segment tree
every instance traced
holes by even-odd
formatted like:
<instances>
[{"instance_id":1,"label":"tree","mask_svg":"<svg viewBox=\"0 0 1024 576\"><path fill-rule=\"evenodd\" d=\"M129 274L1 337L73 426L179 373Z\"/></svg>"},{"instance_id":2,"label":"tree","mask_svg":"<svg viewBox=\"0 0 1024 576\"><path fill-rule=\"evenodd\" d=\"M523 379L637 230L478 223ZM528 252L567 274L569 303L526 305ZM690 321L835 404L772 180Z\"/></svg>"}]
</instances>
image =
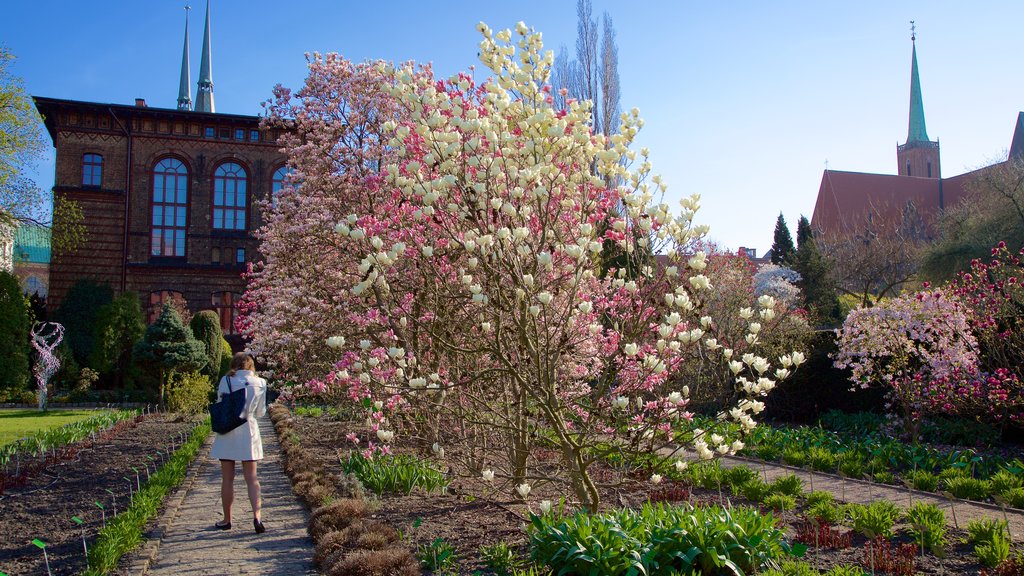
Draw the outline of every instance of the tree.
<instances>
[{"instance_id":1,"label":"tree","mask_svg":"<svg viewBox=\"0 0 1024 576\"><path fill-rule=\"evenodd\" d=\"M112 374L115 387L119 389L124 386L125 378L131 365L133 348L143 336L146 328L138 294L131 292L124 292L110 303L100 308L96 315L94 335L94 346L90 355L89 366L101 373Z\"/></svg>"},{"instance_id":2,"label":"tree","mask_svg":"<svg viewBox=\"0 0 1024 576\"><path fill-rule=\"evenodd\" d=\"M76 363L81 366L88 366L95 344L95 328L99 311L113 301L113 290L109 285L95 282L94 280L85 279L75 282L56 311L53 319L65 327L65 339L74 356Z\"/></svg>"},{"instance_id":3,"label":"tree","mask_svg":"<svg viewBox=\"0 0 1024 576\"><path fill-rule=\"evenodd\" d=\"M835 326L842 320L839 301L830 271L829 262L822 255L817 246L809 220L805 216L801 216L798 222L797 237L797 249L793 261L793 269L802 277L797 284L803 295L804 306L809 312L813 321L818 325Z\"/></svg>"},{"instance_id":4,"label":"tree","mask_svg":"<svg viewBox=\"0 0 1024 576\"><path fill-rule=\"evenodd\" d=\"M771 249L771 263L778 265L791 266L796 249L793 244L793 240L782 213L780 212L775 226L773 242Z\"/></svg>"},{"instance_id":5,"label":"tree","mask_svg":"<svg viewBox=\"0 0 1024 576\"><path fill-rule=\"evenodd\" d=\"M181 319L170 303L165 303L157 320L146 328L143 339L136 344L133 353L138 362L144 366L157 371L159 383L159 396L161 406L166 406L166 392L176 373L198 370L209 362L203 344L194 338L191 330Z\"/></svg>"},{"instance_id":6,"label":"tree","mask_svg":"<svg viewBox=\"0 0 1024 576\"><path fill-rule=\"evenodd\" d=\"M190 327L196 339L203 343L207 358L207 362L201 372L214 382L218 377L221 364L223 331L220 325L219 315L213 310L204 310L193 316Z\"/></svg>"},{"instance_id":7,"label":"tree","mask_svg":"<svg viewBox=\"0 0 1024 576\"><path fill-rule=\"evenodd\" d=\"M0 47L0 223L9 225L30 224L48 225L50 217L61 224L53 229L52 241L55 249L62 250L74 249L85 238L81 211L75 202L68 201L56 202L49 211L50 194L40 189L25 175L47 146L40 118L30 97L25 90L21 79L11 73L10 68L16 57L6 48Z\"/></svg>"},{"instance_id":8,"label":"tree","mask_svg":"<svg viewBox=\"0 0 1024 576\"><path fill-rule=\"evenodd\" d=\"M723 333L705 310L715 292L706 251L690 250L708 229L692 223L700 197L685 198L678 216L663 201L661 177L651 174L646 152L629 150L642 122L636 109L623 115L619 132L610 139L593 130L591 107L577 102L557 111L548 95L553 54L543 53L540 35L520 22L515 29L494 32L481 22L480 60L494 75L480 84L467 72L438 81L427 68L377 63L357 67L334 56L314 57L298 103L283 89L269 109L270 123L289 123L298 129L287 145L290 165L303 175L302 193L279 196L282 213L271 217L261 239L265 265L253 272L241 323L254 351L293 371L299 353L328 366L326 374L308 381L307 388L366 410L365 444L372 454L386 449L398 433L440 444L454 473L491 479L524 498L533 484L549 482L561 485L592 511L601 504L592 467L609 454L652 453L669 444L687 443L704 459L739 449L738 437L694 430L687 417L688 387L676 378L683 362L705 362L730 373L737 400L713 413L750 431L763 396L803 360L800 353L763 354L761 314L778 305L769 295L730 315L735 332ZM634 260L602 276L597 273L606 240ZM294 280L290 273L303 252L324 269L312 282ZM538 438L553 446L558 458L539 467L534 448ZM667 255L663 267L641 264L650 251ZM345 127L333 119L341 109L353 118ZM309 210L290 211L305 202Z\"/></svg>"},{"instance_id":9,"label":"tree","mask_svg":"<svg viewBox=\"0 0 1024 576\"><path fill-rule=\"evenodd\" d=\"M618 68L618 49L615 39L616 35L611 16L606 12L602 16L603 33L599 40L597 19L593 15L591 0L577 0L577 25L576 58L571 61L565 47L561 46L551 69L551 85L554 89L553 97L556 109L565 109L569 100L588 101L593 105L592 125L595 131L609 136L617 132L620 120L620 86ZM564 89L567 94L560 93Z\"/></svg>"},{"instance_id":10,"label":"tree","mask_svg":"<svg viewBox=\"0 0 1024 576\"><path fill-rule=\"evenodd\" d=\"M0 365L0 389L24 390L29 380L29 336L30 324L26 301L17 278L9 272L0 270L0 358L4 358Z\"/></svg>"},{"instance_id":11,"label":"tree","mask_svg":"<svg viewBox=\"0 0 1024 576\"><path fill-rule=\"evenodd\" d=\"M878 299L898 294L902 288L916 278L918 256L924 243L906 234L898 224L886 223L880 218L867 220L859 232L820 238L821 252L828 260L834 285L842 293L854 296L860 301L862 306L869 306Z\"/></svg>"}]
</instances>

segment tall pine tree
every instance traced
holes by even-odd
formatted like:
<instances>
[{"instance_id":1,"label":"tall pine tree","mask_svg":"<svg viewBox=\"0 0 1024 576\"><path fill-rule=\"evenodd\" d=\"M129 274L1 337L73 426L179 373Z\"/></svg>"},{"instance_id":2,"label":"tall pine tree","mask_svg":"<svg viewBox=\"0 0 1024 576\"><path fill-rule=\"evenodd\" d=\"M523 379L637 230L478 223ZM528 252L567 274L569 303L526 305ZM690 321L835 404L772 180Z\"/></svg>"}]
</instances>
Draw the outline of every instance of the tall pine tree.
<instances>
[{"instance_id":1,"label":"tall pine tree","mask_svg":"<svg viewBox=\"0 0 1024 576\"><path fill-rule=\"evenodd\" d=\"M774 232L774 238L772 247L771 262L774 264L784 266L791 266L796 250L794 246L792 237L783 215L780 211Z\"/></svg>"},{"instance_id":2,"label":"tall pine tree","mask_svg":"<svg viewBox=\"0 0 1024 576\"><path fill-rule=\"evenodd\" d=\"M810 222L805 216L801 216L797 227L797 240L798 246L792 262L792 268L802 276L798 284L803 293L805 307L811 315L813 320L820 325L835 326L841 322L841 312L837 294L829 273L829 262L820 252L815 242Z\"/></svg>"}]
</instances>

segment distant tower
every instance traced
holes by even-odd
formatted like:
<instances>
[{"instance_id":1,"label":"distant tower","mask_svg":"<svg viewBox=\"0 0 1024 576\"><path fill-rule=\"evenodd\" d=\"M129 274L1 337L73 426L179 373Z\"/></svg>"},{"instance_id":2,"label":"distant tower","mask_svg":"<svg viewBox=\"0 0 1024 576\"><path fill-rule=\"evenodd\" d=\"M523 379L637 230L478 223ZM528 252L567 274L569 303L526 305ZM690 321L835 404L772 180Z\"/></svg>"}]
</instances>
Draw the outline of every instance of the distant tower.
<instances>
[{"instance_id":1,"label":"distant tower","mask_svg":"<svg viewBox=\"0 0 1024 576\"><path fill-rule=\"evenodd\" d=\"M195 102L195 111L212 113L215 112L212 76L212 60L210 30L210 2L207 0L205 24L199 76L197 94Z\"/></svg>"},{"instance_id":2,"label":"distant tower","mask_svg":"<svg viewBox=\"0 0 1024 576\"><path fill-rule=\"evenodd\" d=\"M190 70L189 47L188 20L188 14L190 7L186 5L185 8L186 13L185 28L183 52L177 105L177 109L188 111L192 109L192 100L190 96Z\"/></svg>"},{"instance_id":3,"label":"distant tower","mask_svg":"<svg viewBox=\"0 0 1024 576\"><path fill-rule=\"evenodd\" d=\"M927 135L916 51L916 28L911 20L912 44L911 85L908 136L906 143L897 147L898 169L898 174L905 176L911 176L929 178L940 178L940 157L938 141L930 141Z\"/></svg>"}]
</instances>

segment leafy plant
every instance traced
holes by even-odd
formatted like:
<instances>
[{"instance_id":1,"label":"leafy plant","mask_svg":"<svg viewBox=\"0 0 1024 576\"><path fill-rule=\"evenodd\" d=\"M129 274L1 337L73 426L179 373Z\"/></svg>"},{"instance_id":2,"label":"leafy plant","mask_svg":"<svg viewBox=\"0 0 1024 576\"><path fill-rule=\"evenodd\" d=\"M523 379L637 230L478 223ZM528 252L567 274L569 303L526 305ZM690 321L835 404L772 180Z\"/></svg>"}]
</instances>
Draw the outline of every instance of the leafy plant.
<instances>
[{"instance_id":1,"label":"leafy plant","mask_svg":"<svg viewBox=\"0 0 1024 576\"><path fill-rule=\"evenodd\" d=\"M775 519L750 508L738 507L728 510L718 506L700 508L667 506L663 504L646 504L639 509L625 509L599 514L578 513L574 516L562 519L533 516L530 530L531 552L534 561L562 574L597 574L612 576L642 573L716 574L724 571L751 573L783 556L788 549L783 533L775 526Z\"/></svg>"},{"instance_id":2,"label":"leafy plant","mask_svg":"<svg viewBox=\"0 0 1024 576\"><path fill-rule=\"evenodd\" d=\"M835 566L826 572L821 576L865 576L866 573L860 567L847 565L843 565L839 566Z\"/></svg>"},{"instance_id":3,"label":"leafy plant","mask_svg":"<svg viewBox=\"0 0 1024 576\"><path fill-rule=\"evenodd\" d=\"M937 555L941 554L944 548L945 541L946 521L945 515L937 505L921 502L917 502L906 511L906 520L910 527L909 531L915 540L925 549Z\"/></svg>"},{"instance_id":4,"label":"leafy plant","mask_svg":"<svg viewBox=\"0 0 1024 576\"><path fill-rule=\"evenodd\" d=\"M956 498L975 500L979 501L985 499L989 496L990 490L989 483L984 480L963 476L965 477L954 477L945 481L945 487Z\"/></svg>"},{"instance_id":5,"label":"leafy plant","mask_svg":"<svg viewBox=\"0 0 1024 576\"><path fill-rule=\"evenodd\" d=\"M914 544L902 544L896 545L882 537L878 537L865 543L865 552L862 564L873 573L880 572L900 576L913 576L915 572L915 559L918 547Z\"/></svg>"},{"instance_id":6,"label":"leafy plant","mask_svg":"<svg viewBox=\"0 0 1024 576\"><path fill-rule=\"evenodd\" d=\"M930 471L924 470L911 471L907 476L907 480L914 489L930 492L936 491L938 487L938 477Z\"/></svg>"},{"instance_id":7,"label":"leafy plant","mask_svg":"<svg viewBox=\"0 0 1024 576\"><path fill-rule=\"evenodd\" d=\"M895 481L895 475L890 471L878 471L873 474L873 478L875 482L885 484L893 484Z\"/></svg>"},{"instance_id":8,"label":"leafy plant","mask_svg":"<svg viewBox=\"0 0 1024 576\"><path fill-rule=\"evenodd\" d=\"M438 538L428 544L420 545L417 549L416 556L420 561L424 568L434 572L447 570L453 566L457 560L456 551L453 545L442 538Z\"/></svg>"},{"instance_id":9,"label":"leafy plant","mask_svg":"<svg viewBox=\"0 0 1024 576\"><path fill-rule=\"evenodd\" d=\"M849 452L841 455L839 459L839 470L842 475L851 478L862 478L865 468L864 460L860 456L855 453Z\"/></svg>"},{"instance_id":10,"label":"leafy plant","mask_svg":"<svg viewBox=\"0 0 1024 576\"><path fill-rule=\"evenodd\" d=\"M731 487L740 486L753 479L758 478L758 473L753 469L747 466L737 466L723 470L723 483Z\"/></svg>"},{"instance_id":11,"label":"leafy plant","mask_svg":"<svg viewBox=\"0 0 1024 576\"><path fill-rule=\"evenodd\" d=\"M808 507L806 513L809 518L813 518L819 521L831 524L836 524L842 521L844 517L844 510L842 506L832 501L821 500Z\"/></svg>"},{"instance_id":12,"label":"leafy plant","mask_svg":"<svg viewBox=\"0 0 1024 576\"><path fill-rule=\"evenodd\" d=\"M796 497L801 495L803 491L803 481L793 473L776 478L770 485L771 492Z\"/></svg>"},{"instance_id":13,"label":"leafy plant","mask_svg":"<svg viewBox=\"0 0 1024 576\"><path fill-rule=\"evenodd\" d=\"M377 455L369 459L357 451L351 451L347 458L341 460L342 469L347 473L354 473L366 488L379 495L386 493L399 493L410 494L415 487L431 492L448 487L449 480L444 474L426 462L409 455Z\"/></svg>"},{"instance_id":14,"label":"leafy plant","mask_svg":"<svg viewBox=\"0 0 1024 576\"><path fill-rule=\"evenodd\" d=\"M805 562L790 560L782 562L778 569L769 570L763 573L762 576L819 576L818 571L809 564Z\"/></svg>"},{"instance_id":15,"label":"leafy plant","mask_svg":"<svg viewBox=\"0 0 1024 576\"><path fill-rule=\"evenodd\" d=\"M498 576L511 576L513 571L525 568L527 563L521 556L519 551L510 546L506 542L502 541L491 545L482 546L479 551L483 563L489 568Z\"/></svg>"},{"instance_id":16,"label":"leafy plant","mask_svg":"<svg viewBox=\"0 0 1024 576\"><path fill-rule=\"evenodd\" d=\"M836 454L826 448L814 446L807 451L807 458L811 467L815 470L823 472L833 472L837 469L838 459Z\"/></svg>"},{"instance_id":17,"label":"leafy plant","mask_svg":"<svg viewBox=\"0 0 1024 576\"><path fill-rule=\"evenodd\" d=\"M1010 539L1006 533L1001 531L993 534L991 540L976 544L974 550L975 554L981 564L987 567L994 568L1008 558L1010 554Z\"/></svg>"},{"instance_id":18,"label":"leafy plant","mask_svg":"<svg viewBox=\"0 0 1024 576\"><path fill-rule=\"evenodd\" d=\"M900 517L900 509L892 502L881 500L868 505L856 504L847 504L847 514L855 531L864 535L869 538L890 538L895 521Z\"/></svg>"},{"instance_id":19,"label":"leafy plant","mask_svg":"<svg viewBox=\"0 0 1024 576\"><path fill-rule=\"evenodd\" d=\"M739 493L752 502L759 503L763 501L771 492L770 486L758 478L754 478L738 487Z\"/></svg>"},{"instance_id":20,"label":"leafy plant","mask_svg":"<svg viewBox=\"0 0 1024 576\"><path fill-rule=\"evenodd\" d=\"M1008 530L1006 521L989 518L979 518L968 522L966 543L971 544L977 544L992 541L999 535L1005 534Z\"/></svg>"},{"instance_id":21,"label":"leafy plant","mask_svg":"<svg viewBox=\"0 0 1024 576\"><path fill-rule=\"evenodd\" d=\"M1024 488L1016 488L1003 493L1002 496L1006 499L1007 503L1010 507L1019 509L1024 508Z\"/></svg>"},{"instance_id":22,"label":"leafy plant","mask_svg":"<svg viewBox=\"0 0 1024 576\"><path fill-rule=\"evenodd\" d=\"M784 511L793 510L796 506L796 497L786 494L775 493L765 497L762 503L767 507L777 511Z\"/></svg>"},{"instance_id":23,"label":"leafy plant","mask_svg":"<svg viewBox=\"0 0 1024 576\"><path fill-rule=\"evenodd\" d=\"M1021 488L1024 484L1024 479L1017 475L1007 470L1001 470L989 478L990 489L993 494L998 494L1003 495L1013 490Z\"/></svg>"},{"instance_id":24,"label":"leafy plant","mask_svg":"<svg viewBox=\"0 0 1024 576\"><path fill-rule=\"evenodd\" d=\"M820 503L835 503L835 497L830 492L824 491L814 491L806 495L806 504L810 507L814 506Z\"/></svg>"},{"instance_id":25,"label":"leafy plant","mask_svg":"<svg viewBox=\"0 0 1024 576\"><path fill-rule=\"evenodd\" d=\"M807 457L805 452L797 448L790 447L783 450L782 457L783 462L789 465L797 467L802 467L806 463Z\"/></svg>"}]
</instances>

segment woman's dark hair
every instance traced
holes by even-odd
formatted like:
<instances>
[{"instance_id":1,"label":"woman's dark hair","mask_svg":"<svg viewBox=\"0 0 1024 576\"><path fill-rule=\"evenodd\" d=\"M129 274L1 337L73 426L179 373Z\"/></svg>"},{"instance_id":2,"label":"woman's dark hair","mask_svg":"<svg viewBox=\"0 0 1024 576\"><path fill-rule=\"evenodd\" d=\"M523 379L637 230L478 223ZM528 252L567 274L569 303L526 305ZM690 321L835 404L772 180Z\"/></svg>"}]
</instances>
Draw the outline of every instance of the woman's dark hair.
<instances>
[{"instance_id":1,"label":"woman's dark hair","mask_svg":"<svg viewBox=\"0 0 1024 576\"><path fill-rule=\"evenodd\" d=\"M230 363L230 370L229 375L233 376L240 370L248 370L252 371L255 370L254 362L251 356L244 352L239 352L234 354Z\"/></svg>"}]
</instances>

